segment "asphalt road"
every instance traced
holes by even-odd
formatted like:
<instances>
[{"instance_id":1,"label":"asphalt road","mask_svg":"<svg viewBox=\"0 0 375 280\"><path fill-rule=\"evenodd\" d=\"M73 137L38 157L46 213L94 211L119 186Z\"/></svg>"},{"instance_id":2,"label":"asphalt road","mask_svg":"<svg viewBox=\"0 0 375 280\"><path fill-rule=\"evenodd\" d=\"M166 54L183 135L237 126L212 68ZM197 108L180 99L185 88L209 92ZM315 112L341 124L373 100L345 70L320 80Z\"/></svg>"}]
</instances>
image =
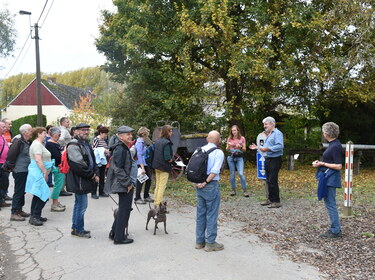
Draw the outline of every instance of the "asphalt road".
<instances>
[{"instance_id":1,"label":"asphalt road","mask_svg":"<svg viewBox=\"0 0 375 280\"><path fill-rule=\"evenodd\" d=\"M112 209L117 207L110 198L90 199L85 218L85 230L91 230L92 239L86 239L71 237L70 230L74 196L70 197L61 197L61 202L67 206L67 211L60 213L50 212L51 201L47 202L42 215L49 220L41 227L30 226L27 220L23 222L9 222L10 208L2 208L0 215L1 224L8 239L13 260L12 269L24 278L32 280L47 279L88 279L92 280L99 279L208 279L247 279L308 280L321 279L321 274L314 268L305 264L294 263L277 255L269 245L262 242L254 235L241 231L244 225L236 222L219 224L218 242L224 243L225 247L223 251L209 253L195 248L195 209L189 206L169 207L167 226L168 236L164 232L161 224L154 237L153 232L154 223L150 222L148 231L145 230L146 218L149 205L139 205L140 214L135 207L130 218L129 232L135 243L127 245L115 245L109 240L108 235L113 219ZM29 212L31 199L31 195L27 193L25 210ZM14 279L14 275L5 275L6 279ZM14 191L11 185L10 194Z\"/></svg>"}]
</instances>

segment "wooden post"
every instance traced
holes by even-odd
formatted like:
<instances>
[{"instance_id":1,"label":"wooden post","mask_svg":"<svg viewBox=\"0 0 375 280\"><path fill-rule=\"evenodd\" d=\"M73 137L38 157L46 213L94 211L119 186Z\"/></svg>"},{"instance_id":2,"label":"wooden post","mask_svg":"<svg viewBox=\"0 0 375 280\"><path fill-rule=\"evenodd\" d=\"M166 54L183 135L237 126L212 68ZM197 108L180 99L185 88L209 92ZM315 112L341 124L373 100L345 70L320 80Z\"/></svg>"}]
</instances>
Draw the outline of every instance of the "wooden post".
<instances>
[{"instance_id":1,"label":"wooden post","mask_svg":"<svg viewBox=\"0 0 375 280\"><path fill-rule=\"evenodd\" d=\"M359 150L354 153L353 168L353 174L355 175L359 175L360 173L360 161L361 157L363 154L364 153L360 150Z\"/></svg>"},{"instance_id":2,"label":"wooden post","mask_svg":"<svg viewBox=\"0 0 375 280\"><path fill-rule=\"evenodd\" d=\"M290 170L294 170L294 156L293 154L291 155L287 155L287 169Z\"/></svg>"}]
</instances>

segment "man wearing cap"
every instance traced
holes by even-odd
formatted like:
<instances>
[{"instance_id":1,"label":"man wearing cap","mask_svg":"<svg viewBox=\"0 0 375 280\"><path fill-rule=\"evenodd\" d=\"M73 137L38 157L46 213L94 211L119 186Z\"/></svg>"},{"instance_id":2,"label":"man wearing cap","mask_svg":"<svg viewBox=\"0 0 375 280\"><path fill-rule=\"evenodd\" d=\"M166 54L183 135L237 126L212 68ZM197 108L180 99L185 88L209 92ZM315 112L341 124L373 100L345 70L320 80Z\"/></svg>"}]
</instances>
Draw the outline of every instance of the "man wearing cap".
<instances>
[{"instance_id":1,"label":"man wearing cap","mask_svg":"<svg viewBox=\"0 0 375 280\"><path fill-rule=\"evenodd\" d=\"M66 184L68 191L75 193L75 200L73 212L71 234L73 236L87 238L91 238L90 231L84 230L84 216L88 203L87 194L91 192L95 184L99 182L99 170L96 164L93 151L87 140L90 132L90 125L83 123L81 123L76 126L77 135L67 146L67 157L70 168L67 177Z\"/></svg>"},{"instance_id":2,"label":"man wearing cap","mask_svg":"<svg viewBox=\"0 0 375 280\"><path fill-rule=\"evenodd\" d=\"M132 140L132 132L134 131L131 127L125 126L119 127L117 135L119 142L110 148L113 153L111 164L108 172L104 190L106 194L113 193L117 193L119 197L118 211L109 234L109 238L114 241L116 245L133 243L133 239L128 238L124 233L125 229L128 225L131 209L132 200L137 178L137 164L133 157L129 148L128 147Z\"/></svg>"}]
</instances>

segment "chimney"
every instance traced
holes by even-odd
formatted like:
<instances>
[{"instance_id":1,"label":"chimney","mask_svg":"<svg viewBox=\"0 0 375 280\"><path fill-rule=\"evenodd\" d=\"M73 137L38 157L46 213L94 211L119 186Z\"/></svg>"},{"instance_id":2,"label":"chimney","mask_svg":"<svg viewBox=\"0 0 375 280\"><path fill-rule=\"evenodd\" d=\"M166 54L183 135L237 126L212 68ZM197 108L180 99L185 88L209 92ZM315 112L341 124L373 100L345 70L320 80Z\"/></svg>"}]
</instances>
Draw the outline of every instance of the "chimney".
<instances>
[{"instance_id":1,"label":"chimney","mask_svg":"<svg viewBox=\"0 0 375 280\"><path fill-rule=\"evenodd\" d=\"M54 77L49 77L48 76L47 81L53 84L56 84L56 78Z\"/></svg>"}]
</instances>

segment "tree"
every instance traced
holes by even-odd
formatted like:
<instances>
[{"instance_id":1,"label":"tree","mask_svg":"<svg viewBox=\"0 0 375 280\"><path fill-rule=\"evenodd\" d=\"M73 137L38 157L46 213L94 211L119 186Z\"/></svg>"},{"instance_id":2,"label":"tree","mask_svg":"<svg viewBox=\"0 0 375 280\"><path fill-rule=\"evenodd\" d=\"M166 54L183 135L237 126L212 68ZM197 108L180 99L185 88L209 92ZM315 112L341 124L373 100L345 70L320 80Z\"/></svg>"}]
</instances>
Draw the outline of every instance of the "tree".
<instances>
[{"instance_id":1,"label":"tree","mask_svg":"<svg viewBox=\"0 0 375 280\"><path fill-rule=\"evenodd\" d=\"M103 23L100 27L100 36L97 41L97 48L107 56L106 70L113 73L115 79L128 85L127 93L149 103L142 106L153 108L155 103L164 113L172 113L164 110L163 99L171 105L183 100L180 112L184 112L188 104L193 104L202 110L204 103L212 97L207 94L207 84L223 86L222 96L214 95L215 100L221 102L228 123L244 127L243 117L255 112L255 116L269 114L278 110L286 110L294 114L309 115L316 113L327 93L334 99L336 95L345 92L352 98L353 90L366 80L373 67L373 8L369 1L327 0L304 1L272 0L267 1L211 0L172 1L158 0L116 0L117 13L103 12ZM362 73L353 76L352 71L358 66ZM346 84L353 84L352 89L347 88ZM370 92L372 87L365 86Z\"/></svg>"},{"instance_id":2,"label":"tree","mask_svg":"<svg viewBox=\"0 0 375 280\"><path fill-rule=\"evenodd\" d=\"M16 32L14 28L14 21L13 17L7 9L3 9L5 10L0 10L0 57L5 57L9 55L13 52L15 43Z\"/></svg>"},{"instance_id":3,"label":"tree","mask_svg":"<svg viewBox=\"0 0 375 280\"><path fill-rule=\"evenodd\" d=\"M109 115L104 115L98 112L93 106L93 100L96 98L89 94L85 95L87 96L80 97L80 99L75 105L72 111L69 116L69 118L73 123L77 124L83 122L89 124L95 128L98 124L106 125L104 126L109 126L111 119Z\"/></svg>"}]
</instances>

